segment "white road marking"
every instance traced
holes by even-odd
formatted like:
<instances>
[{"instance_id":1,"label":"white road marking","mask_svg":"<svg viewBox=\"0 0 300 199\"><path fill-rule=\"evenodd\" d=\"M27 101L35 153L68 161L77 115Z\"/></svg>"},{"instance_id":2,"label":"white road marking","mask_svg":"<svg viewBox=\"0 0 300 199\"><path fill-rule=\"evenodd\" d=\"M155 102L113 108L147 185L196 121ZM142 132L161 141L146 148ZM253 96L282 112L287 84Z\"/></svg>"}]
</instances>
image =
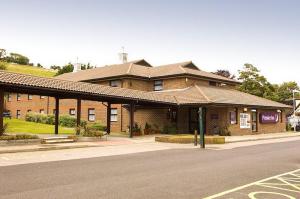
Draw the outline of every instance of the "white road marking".
<instances>
[{"instance_id":1,"label":"white road marking","mask_svg":"<svg viewBox=\"0 0 300 199\"><path fill-rule=\"evenodd\" d=\"M279 180L282 176L289 175L297 176L300 174L296 174L294 173L300 172L300 168L296 170L292 171L281 174L267 178L251 183L228 190L211 196L204 198L205 199L214 199L228 194L236 192L249 187L254 186L262 186L275 189L279 189L292 192L300 193L300 191L293 190L271 186L267 185L268 183L264 184L264 182L268 182L267 181L276 179ZM291 185L291 183L285 183L287 181L285 180L281 180L279 181L284 181L284 183L289 185ZM299 188L294 185L292 187L296 188L298 190ZM251 192L254 193L256 192Z\"/></svg>"}]
</instances>

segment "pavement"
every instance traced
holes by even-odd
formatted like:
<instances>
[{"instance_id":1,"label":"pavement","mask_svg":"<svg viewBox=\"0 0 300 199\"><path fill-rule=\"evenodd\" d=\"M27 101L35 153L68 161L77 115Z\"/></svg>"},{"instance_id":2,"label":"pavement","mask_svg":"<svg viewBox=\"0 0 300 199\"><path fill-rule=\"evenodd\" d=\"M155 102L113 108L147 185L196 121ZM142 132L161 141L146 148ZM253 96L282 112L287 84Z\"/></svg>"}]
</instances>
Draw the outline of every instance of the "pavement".
<instances>
[{"instance_id":1,"label":"pavement","mask_svg":"<svg viewBox=\"0 0 300 199\"><path fill-rule=\"evenodd\" d=\"M34 144L12 145L4 145L0 146L0 154L9 153L29 152L55 150L72 149L76 148L95 147L115 146L122 145L126 145L144 143L155 143L155 137L160 135L150 135L148 136L144 136L131 138L110 136L107 140L103 138L101 141L91 142L76 142L72 143L50 144ZM265 140L276 139L296 137L300 136L300 132L296 133L292 132L283 132L285 133L261 134L254 135L234 136L228 136L225 138L225 142L228 143L246 142L253 141ZM54 135L48 134L50 135L42 135L42 137L49 137ZM206 145L209 147L215 147L212 145ZM62 134L58 136L63 136Z\"/></svg>"},{"instance_id":2,"label":"pavement","mask_svg":"<svg viewBox=\"0 0 300 199\"><path fill-rule=\"evenodd\" d=\"M183 198L223 198L239 199L250 198L262 198L266 199L283 198L297 199L300 195L299 178L300 161L299 156L300 137L290 137L271 140L262 140L247 142L238 142L215 146L210 146L205 150L186 144L177 144L155 143L143 140L136 140L134 144L100 147L93 147L78 149L69 149L57 151L44 151L4 154L0 155L1 164L0 175L0 194L1 199L54 198L60 199L77 198L98 198L113 199L117 198L132 199L145 198L149 199L166 198L178 199Z\"/></svg>"}]
</instances>

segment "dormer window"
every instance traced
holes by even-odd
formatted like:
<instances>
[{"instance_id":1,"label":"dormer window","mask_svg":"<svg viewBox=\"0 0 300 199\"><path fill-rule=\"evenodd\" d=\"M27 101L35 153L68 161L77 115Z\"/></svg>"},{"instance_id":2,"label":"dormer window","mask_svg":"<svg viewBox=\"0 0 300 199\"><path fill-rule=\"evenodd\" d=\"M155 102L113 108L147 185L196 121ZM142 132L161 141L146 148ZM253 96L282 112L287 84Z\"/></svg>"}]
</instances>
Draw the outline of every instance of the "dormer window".
<instances>
[{"instance_id":1,"label":"dormer window","mask_svg":"<svg viewBox=\"0 0 300 199\"><path fill-rule=\"evenodd\" d=\"M159 91L163 90L163 81L161 80L155 80L154 83L154 91Z\"/></svg>"},{"instance_id":2,"label":"dormer window","mask_svg":"<svg viewBox=\"0 0 300 199\"><path fill-rule=\"evenodd\" d=\"M110 82L110 86L113 87L121 87L121 80L111 80Z\"/></svg>"}]
</instances>

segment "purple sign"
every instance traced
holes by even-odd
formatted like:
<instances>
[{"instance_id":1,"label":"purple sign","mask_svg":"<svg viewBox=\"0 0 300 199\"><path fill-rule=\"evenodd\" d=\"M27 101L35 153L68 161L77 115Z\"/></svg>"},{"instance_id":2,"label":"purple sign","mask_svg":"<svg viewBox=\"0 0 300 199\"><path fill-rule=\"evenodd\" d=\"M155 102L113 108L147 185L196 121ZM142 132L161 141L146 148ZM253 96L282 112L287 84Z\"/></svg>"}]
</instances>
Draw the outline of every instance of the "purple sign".
<instances>
[{"instance_id":1,"label":"purple sign","mask_svg":"<svg viewBox=\"0 0 300 199\"><path fill-rule=\"evenodd\" d=\"M279 116L277 112L263 112L261 113L260 114L260 123L277 123L279 120Z\"/></svg>"}]
</instances>

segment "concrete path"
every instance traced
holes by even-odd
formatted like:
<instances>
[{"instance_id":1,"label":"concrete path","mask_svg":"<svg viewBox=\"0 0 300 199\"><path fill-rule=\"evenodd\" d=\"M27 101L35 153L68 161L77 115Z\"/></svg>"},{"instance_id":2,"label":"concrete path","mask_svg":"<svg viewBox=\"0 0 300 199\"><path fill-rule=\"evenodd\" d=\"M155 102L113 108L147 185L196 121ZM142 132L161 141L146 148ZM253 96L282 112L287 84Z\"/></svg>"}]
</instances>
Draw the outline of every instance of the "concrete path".
<instances>
[{"instance_id":1,"label":"concrete path","mask_svg":"<svg viewBox=\"0 0 300 199\"><path fill-rule=\"evenodd\" d=\"M70 148L58 150L40 151L31 152L13 153L6 153L0 154L0 166L16 165L21 164L56 161L76 159L92 158L97 157L112 156L130 154L145 152L157 151L175 149L197 149L201 150L199 145L195 146L192 144L182 144L164 143L154 142L153 137L148 137L145 139L140 138L136 139L118 139L114 141L86 143L85 144L90 147L78 148ZM247 142L239 142L226 144L216 145L207 145L206 150L229 150L242 147L256 145L276 143L295 141L300 140L300 137L291 137L289 138L285 138L269 140L262 140ZM64 144L64 146L68 146L71 144ZM74 143L75 146L78 143Z\"/></svg>"}]
</instances>

